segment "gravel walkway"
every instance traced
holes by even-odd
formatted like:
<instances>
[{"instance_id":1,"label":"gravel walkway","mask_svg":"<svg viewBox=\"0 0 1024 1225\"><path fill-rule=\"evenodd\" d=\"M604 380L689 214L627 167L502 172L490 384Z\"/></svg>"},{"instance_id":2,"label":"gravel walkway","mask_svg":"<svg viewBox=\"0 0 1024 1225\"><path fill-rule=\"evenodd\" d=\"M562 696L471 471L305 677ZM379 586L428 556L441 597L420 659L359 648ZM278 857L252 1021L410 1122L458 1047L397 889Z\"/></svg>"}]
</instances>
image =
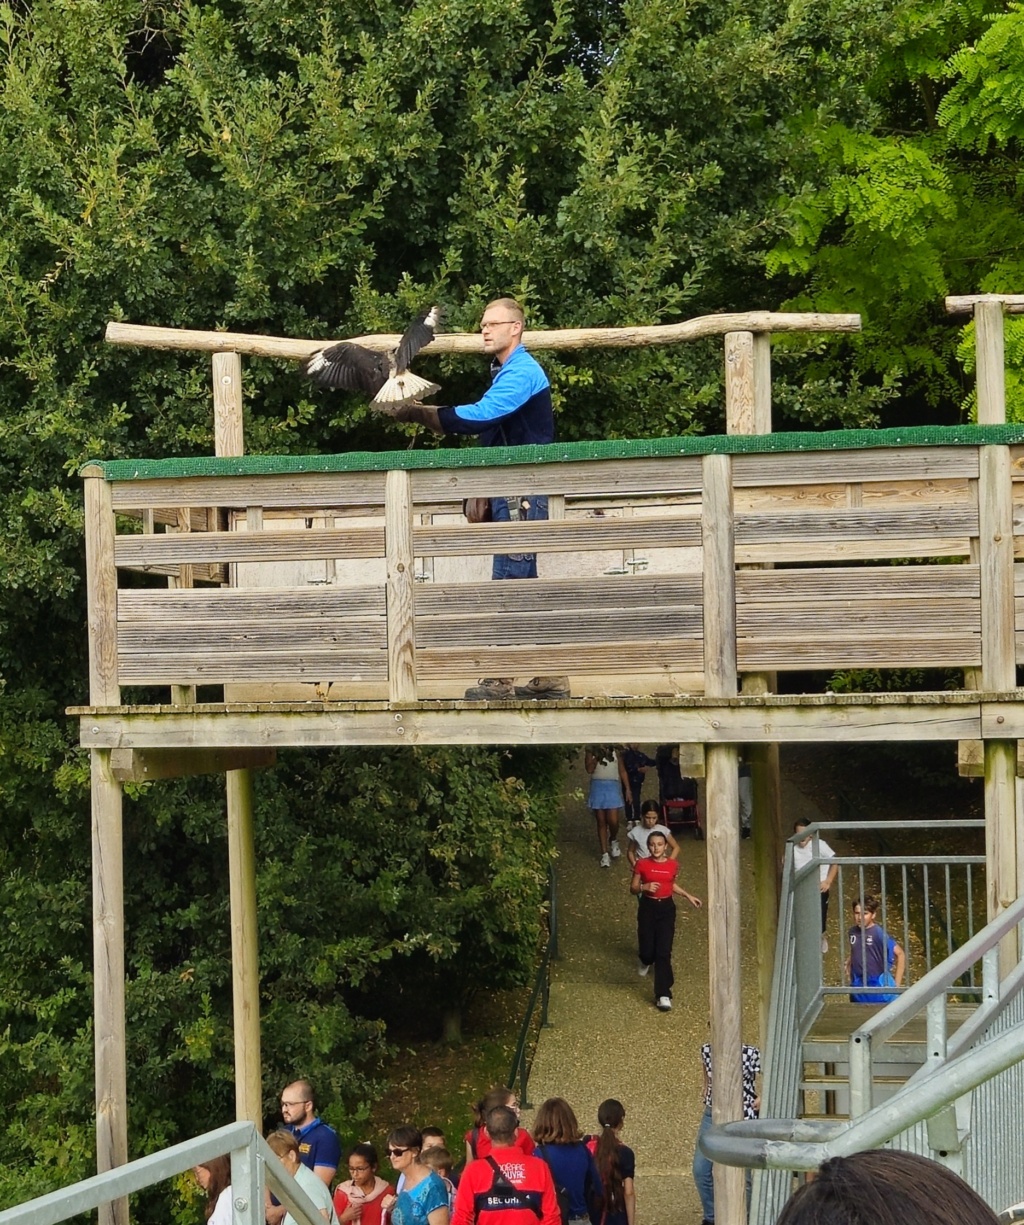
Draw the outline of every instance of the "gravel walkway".
<instances>
[{"instance_id":1,"label":"gravel walkway","mask_svg":"<svg viewBox=\"0 0 1024 1225\"><path fill-rule=\"evenodd\" d=\"M661 1014L653 1007L651 979L637 974L635 899L628 893L629 869L624 855L609 869L600 869L593 819L585 803L587 781L581 756L570 770L558 844L559 960L554 964L550 1010L551 1027L542 1031L529 1085L529 1098L534 1107L550 1096L563 1096L572 1104L585 1132L597 1131L596 1108L607 1096L621 1099L628 1115L622 1139L637 1153L637 1225L698 1225L702 1214L690 1171L694 1139L702 1111L699 1047L708 1037L707 916L679 898L673 962L676 976L673 1012ZM744 917L742 959L745 1013L744 1040L757 1044L756 954L753 918ZM682 831L679 882L706 902L707 888L705 844ZM784 822L809 813L807 799L784 784ZM753 895L752 841L741 841L742 896ZM656 778L650 770L643 798L657 798ZM529 1127L533 1113L526 1111L523 1119Z\"/></svg>"}]
</instances>

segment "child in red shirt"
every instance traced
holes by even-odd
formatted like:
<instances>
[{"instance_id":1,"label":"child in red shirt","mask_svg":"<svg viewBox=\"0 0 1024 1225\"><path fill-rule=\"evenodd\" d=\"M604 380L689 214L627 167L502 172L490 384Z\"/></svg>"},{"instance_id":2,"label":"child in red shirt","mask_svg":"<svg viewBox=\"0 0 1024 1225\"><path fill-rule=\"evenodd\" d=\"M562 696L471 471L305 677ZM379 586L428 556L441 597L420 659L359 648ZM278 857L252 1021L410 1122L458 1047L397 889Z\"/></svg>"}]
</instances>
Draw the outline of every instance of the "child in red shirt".
<instances>
[{"instance_id":1,"label":"child in red shirt","mask_svg":"<svg viewBox=\"0 0 1024 1225\"><path fill-rule=\"evenodd\" d=\"M654 997L657 1008L663 1012L671 1009L674 978L671 959L676 917L676 909L673 899L675 894L685 897L695 909L702 906L701 899L689 893L675 881L679 864L668 857L667 839L660 831L652 830L648 839L649 857L635 861L630 891L639 896L637 920L639 959L639 974L644 977L654 964Z\"/></svg>"}]
</instances>

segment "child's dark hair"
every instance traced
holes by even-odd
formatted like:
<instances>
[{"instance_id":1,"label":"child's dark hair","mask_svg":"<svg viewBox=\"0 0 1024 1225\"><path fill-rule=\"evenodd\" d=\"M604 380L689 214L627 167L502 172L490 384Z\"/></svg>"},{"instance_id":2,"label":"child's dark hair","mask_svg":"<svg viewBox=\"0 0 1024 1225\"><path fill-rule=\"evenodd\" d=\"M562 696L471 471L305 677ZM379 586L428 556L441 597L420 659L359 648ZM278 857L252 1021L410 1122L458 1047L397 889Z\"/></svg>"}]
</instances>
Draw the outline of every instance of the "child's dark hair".
<instances>
[{"instance_id":1,"label":"child's dark hair","mask_svg":"<svg viewBox=\"0 0 1024 1225\"><path fill-rule=\"evenodd\" d=\"M653 811L660 816L661 810L658 802L652 799L648 799L642 803L640 812L642 816L649 812Z\"/></svg>"},{"instance_id":2,"label":"child's dark hair","mask_svg":"<svg viewBox=\"0 0 1024 1225\"><path fill-rule=\"evenodd\" d=\"M623 1180L619 1157L619 1142L615 1130L623 1125L625 1113L623 1105L617 1099L606 1099L598 1108L598 1121L602 1129L598 1139L595 1157L604 1193L605 1210L608 1215L624 1212L625 1207Z\"/></svg>"}]
</instances>

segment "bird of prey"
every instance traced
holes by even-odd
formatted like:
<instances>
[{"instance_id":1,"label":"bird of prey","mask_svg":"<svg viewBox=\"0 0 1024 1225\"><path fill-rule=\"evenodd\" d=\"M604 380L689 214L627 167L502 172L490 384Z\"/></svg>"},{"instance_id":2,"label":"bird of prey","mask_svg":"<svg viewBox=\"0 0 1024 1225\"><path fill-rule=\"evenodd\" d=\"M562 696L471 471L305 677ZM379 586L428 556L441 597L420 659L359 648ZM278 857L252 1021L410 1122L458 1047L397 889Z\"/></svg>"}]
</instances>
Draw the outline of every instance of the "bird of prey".
<instances>
[{"instance_id":1,"label":"bird of prey","mask_svg":"<svg viewBox=\"0 0 1024 1225\"><path fill-rule=\"evenodd\" d=\"M417 353L434 338L435 332L440 330L441 308L435 305L424 315L414 320L402 336L397 349L384 353L373 351L355 343L343 342L316 352L302 364L302 372L319 387L363 392L371 396L373 404L393 406L420 399L439 391L441 387L410 372L407 368Z\"/></svg>"}]
</instances>

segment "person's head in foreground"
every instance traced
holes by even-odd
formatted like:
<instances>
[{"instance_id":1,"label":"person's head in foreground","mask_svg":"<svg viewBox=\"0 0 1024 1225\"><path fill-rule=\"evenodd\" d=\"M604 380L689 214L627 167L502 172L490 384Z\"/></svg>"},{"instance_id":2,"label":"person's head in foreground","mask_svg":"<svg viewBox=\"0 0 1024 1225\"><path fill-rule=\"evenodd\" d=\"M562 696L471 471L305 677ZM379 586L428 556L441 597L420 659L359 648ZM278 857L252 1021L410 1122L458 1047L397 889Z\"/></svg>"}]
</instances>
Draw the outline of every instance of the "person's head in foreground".
<instances>
[{"instance_id":1,"label":"person's head in foreground","mask_svg":"<svg viewBox=\"0 0 1024 1225\"><path fill-rule=\"evenodd\" d=\"M796 1190L778 1218L777 1225L997 1225L997 1215L971 1187L945 1166L910 1152L882 1149L829 1159L821 1166L815 1179Z\"/></svg>"}]
</instances>

